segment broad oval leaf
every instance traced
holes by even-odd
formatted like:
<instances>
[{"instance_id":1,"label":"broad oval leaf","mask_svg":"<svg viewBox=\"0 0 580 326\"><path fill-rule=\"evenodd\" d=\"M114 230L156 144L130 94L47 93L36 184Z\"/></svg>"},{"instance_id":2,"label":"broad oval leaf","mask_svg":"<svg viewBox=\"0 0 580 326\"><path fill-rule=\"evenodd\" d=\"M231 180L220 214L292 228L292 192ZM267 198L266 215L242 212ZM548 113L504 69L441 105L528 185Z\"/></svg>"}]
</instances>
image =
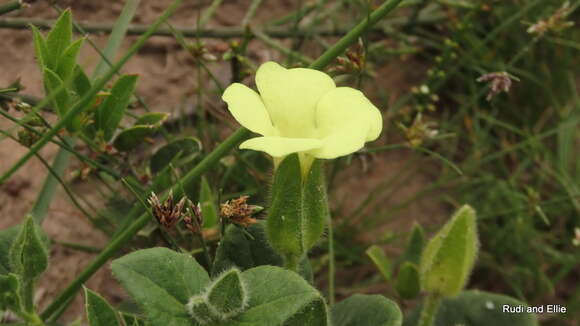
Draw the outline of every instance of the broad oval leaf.
<instances>
[{"instance_id":1,"label":"broad oval leaf","mask_svg":"<svg viewBox=\"0 0 580 326\"><path fill-rule=\"evenodd\" d=\"M243 280L248 288L249 298L248 306L243 313L218 325L223 326L281 326L288 322L292 325L327 326L326 308L321 309L319 305L324 303L320 293L297 274L288 270L272 266L261 266L242 272ZM325 315L315 318L304 310L312 309ZM306 323L306 321L317 321L314 323Z\"/></svg>"},{"instance_id":2,"label":"broad oval leaf","mask_svg":"<svg viewBox=\"0 0 580 326\"><path fill-rule=\"evenodd\" d=\"M141 125L129 128L128 128L119 133L115 139L113 145L117 150L122 151L129 151L135 148L140 144L144 142L147 137L153 136L158 129L153 126L144 125Z\"/></svg>"},{"instance_id":3,"label":"broad oval leaf","mask_svg":"<svg viewBox=\"0 0 580 326\"><path fill-rule=\"evenodd\" d=\"M396 303L380 295L364 295L356 294L336 304L332 308L332 316L333 326L401 326L403 318L401 311Z\"/></svg>"},{"instance_id":4,"label":"broad oval leaf","mask_svg":"<svg viewBox=\"0 0 580 326\"><path fill-rule=\"evenodd\" d=\"M145 312L151 325L176 326L186 326L196 325L187 312L185 307L190 297L199 294L210 281L207 273L190 255L177 253L166 248L152 248L134 252L113 261L112 266L113 274Z\"/></svg>"}]
</instances>

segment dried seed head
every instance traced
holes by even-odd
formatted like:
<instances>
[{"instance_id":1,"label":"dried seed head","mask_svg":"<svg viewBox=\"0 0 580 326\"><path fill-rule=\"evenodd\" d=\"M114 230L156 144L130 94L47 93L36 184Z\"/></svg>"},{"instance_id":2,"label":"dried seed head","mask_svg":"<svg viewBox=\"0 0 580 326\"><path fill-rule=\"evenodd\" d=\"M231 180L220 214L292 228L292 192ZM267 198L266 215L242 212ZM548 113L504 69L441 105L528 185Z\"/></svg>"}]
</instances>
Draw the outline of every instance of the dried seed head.
<instances>
[{"instance_id":1,"label":"dried seed head","mask_svg":"<svg viewBox=\"0 0 580 326\"><path fill-rule=\"evenodd\" d=\"M256 219L251 216L262 210L262 207L254 205L247 204L248 196L241 196L239 198L227 201L220 206L220 214L222 218L229 222L240 226L247 227L258 222Z\"/></svg>"},{"instance_id":2,"label":"dried seed head","mask_svg":"<svg viewBox=\"0 0 580 326\"><path fill-rule=\"evenodd\" d=\"M479 82L490 82L490 88L486 98L489 101L496 95L503 91L507 93L511 89L512 81L519 81L518 78L506 72L495 72L482 75L476 80Z\"/></svg>"},{"instance_id":3,"label":"dried seed head","mask_svg":"<svg viewBox=\"0 0 580 326\"><path fill-rule=\"evenodd\" d=\"M568 15L572 12L569 1L566 1L553 15L530 26L526 31L531 34L536 34L541 37L544 34L549 31L558 32L573 26L574 22L565 20Z\"/></svg>"},{"instance_id":4,"label":"dried seed head","mask_svg":"<svg viewBox=\"0 0 580 326\"><path fill-rule=\"evenodd\" d=\"M152 192L150 196L147 201L151 206L154 216L161 225L167 228L171 228L180 220L183 215L183 209L185 202L186 198L184 197L176 204L174 204L173 196L173 192L171 190L169 195L165 201L161 203L155 193Z\"/></svg>"},{"instance_id":5,"label":"dried seed head","mask_svg":"<svg viewBox=\"0 0 580 326\"><path fill-rule=\"evenodd\" d=\"M185 227L193 233L201 234L202 230L203 222L203 217L201 213L201 207L199 203L195 205L190 201L188 199L188 206L186 214L184 214L183 220Z\"/></svg>"}]
</instances>

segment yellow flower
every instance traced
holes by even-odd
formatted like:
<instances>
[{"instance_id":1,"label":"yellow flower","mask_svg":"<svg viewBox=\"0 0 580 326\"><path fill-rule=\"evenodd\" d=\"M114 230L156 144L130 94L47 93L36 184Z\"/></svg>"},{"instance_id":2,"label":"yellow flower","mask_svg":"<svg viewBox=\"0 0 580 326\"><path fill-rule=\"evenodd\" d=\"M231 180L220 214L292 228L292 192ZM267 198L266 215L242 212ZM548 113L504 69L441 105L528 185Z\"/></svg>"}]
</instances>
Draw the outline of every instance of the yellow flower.
<instances>
[{"instance_id":1,"label":"yellow flower","mask_svg":"<svg viewBox=\"0 0 580 326\"><path fill-rule=\"evenodd\" d=\"M303 172L307 172L314 158L330 159L350 154L362 148L365 142L375 140L382 130L382 117L380 112L360 91L347 87L337 87L332 79L326 74L317 70L302 68L287 69L274 62L266 62L260 66L256 74L256 84L260 94L239 83L232 84L225 91L222 97L235 119L244 127L263 136L250 139L240 145L240 149L251 149L265 152L272 156L276 164L287 155L294 153L299 154Z\"/></svg>"}]
</instances>

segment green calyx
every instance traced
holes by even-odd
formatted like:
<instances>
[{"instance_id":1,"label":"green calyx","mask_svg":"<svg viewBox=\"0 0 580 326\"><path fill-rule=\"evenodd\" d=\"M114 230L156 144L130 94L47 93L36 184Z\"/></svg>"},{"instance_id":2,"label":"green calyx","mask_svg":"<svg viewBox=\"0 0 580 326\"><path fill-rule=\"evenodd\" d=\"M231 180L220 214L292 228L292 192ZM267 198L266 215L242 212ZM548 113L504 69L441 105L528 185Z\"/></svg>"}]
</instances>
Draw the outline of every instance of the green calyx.
<instances>
[{"instance_id":1,"label":"green calyx","mask_svg":"<svg viewBox=\"0 0 580 326\"><path fill-rule=\"evenodd\" d=\"M286 157L277 167L272 185L270 206L268 212L266 232L269 243L285 260L286 268L297 271L298 263L319 240L324 232L325 222L329 212L321 160L314 161L304 179L298 154L293 154Z\"/></svg>"}]
</instances>

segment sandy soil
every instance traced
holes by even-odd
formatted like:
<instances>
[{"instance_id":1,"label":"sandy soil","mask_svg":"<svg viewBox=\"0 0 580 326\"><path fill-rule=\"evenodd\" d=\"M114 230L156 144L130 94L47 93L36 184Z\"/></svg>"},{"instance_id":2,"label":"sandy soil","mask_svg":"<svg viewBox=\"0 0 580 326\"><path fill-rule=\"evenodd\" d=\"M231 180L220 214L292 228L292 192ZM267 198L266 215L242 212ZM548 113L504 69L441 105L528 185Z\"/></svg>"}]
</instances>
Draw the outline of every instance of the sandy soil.
<instances>
[{"instance_id":1,"label":"sandy soil","mask_svg":"<svg viewBox=\"0 0 580 326\"><path fill-rule=\"evenodd\" d=\"M170 38L154 37L125 67L123 72L139 74L138 92L149 106L157 111L167 110L185 101L191 102L196 80L194 61ZM338 179L339 188L333 196L333 205L340 208L340 218L346 218L366 197L368 193L386 179L398 173L412 155L409 151L394 151L374 156L368 163L370 168L364 170L356 163L351 169L341 172ZM0 86L5 86L19 78L25 87L25 94L43 96L39 72L34 59L31 32L24 30L0 30L0 37L3 43L0 49ZM38 159L32 159L11 178L9 182L0 188L0 230L19 223L32 206L46 174L46 170ZM59 242L74 242L101 248L107 243L107 237L94 228L71 203L63 191L59 189L43 227L50 238ZM51 265L41 280L38 288L37 301L41 307L48 303L93 259L95 255L72 250L59 245L53 245L50 251ZM122 3L117 1L70 1L75 20L90 22L113 22L122 9ZM435 207L427 201L420 201L415 205L399 213L397 220L385 224L374 233L363 236L360 241L369 242L387 229L408 229L416 218L426 218L423 213L428 210L432 216L444 216L445 207ZM412 82L414 76L409 76L402 72L398 62L380 68L377 74L379 78L374 87L392 88L394 97L404 91ZM126 296L112 278L108 266L94 275L86 286L100 293L115 304ZM234 26L240 22L250 1L226 1L207 26ZM402 202L430 182L432 168L425 168L404 183L397 192L380 206L385 207ZM0 174L4 171L28 150L11 140L3 139L0 143ZM171 1L142 1L133 23L151 23ZM259 22L281 16L294 6L291 1L278 1L259 10L255 20ZM171 20L176 26L195 26L197 3L187 1ZM11 14L11 16L53 19L58 15L44 2L40 1L30 8ZM80 61L81 65L90 67L95 66L99 59L97 53L88 46L84 46ZM68 322L83 314L82 298L78 296L62 318ZM258 45L252 45L255 56L262 61L279 57L278 53ZM73 185L73 190L90 199L94 192L89 185ZM56 147L48 144L41 152L42 156L50 162L56 153ZM214 67L216 75L226 83L228 76L227 67ZM95 35L90 37L98 46L103 47L107 37ZM14 125L0 117L0 129L10 130ZM126 50L135 38L128 37L121 51ZM221 41L210 41L218 46Z\"/></svg>"}]
</instances>

